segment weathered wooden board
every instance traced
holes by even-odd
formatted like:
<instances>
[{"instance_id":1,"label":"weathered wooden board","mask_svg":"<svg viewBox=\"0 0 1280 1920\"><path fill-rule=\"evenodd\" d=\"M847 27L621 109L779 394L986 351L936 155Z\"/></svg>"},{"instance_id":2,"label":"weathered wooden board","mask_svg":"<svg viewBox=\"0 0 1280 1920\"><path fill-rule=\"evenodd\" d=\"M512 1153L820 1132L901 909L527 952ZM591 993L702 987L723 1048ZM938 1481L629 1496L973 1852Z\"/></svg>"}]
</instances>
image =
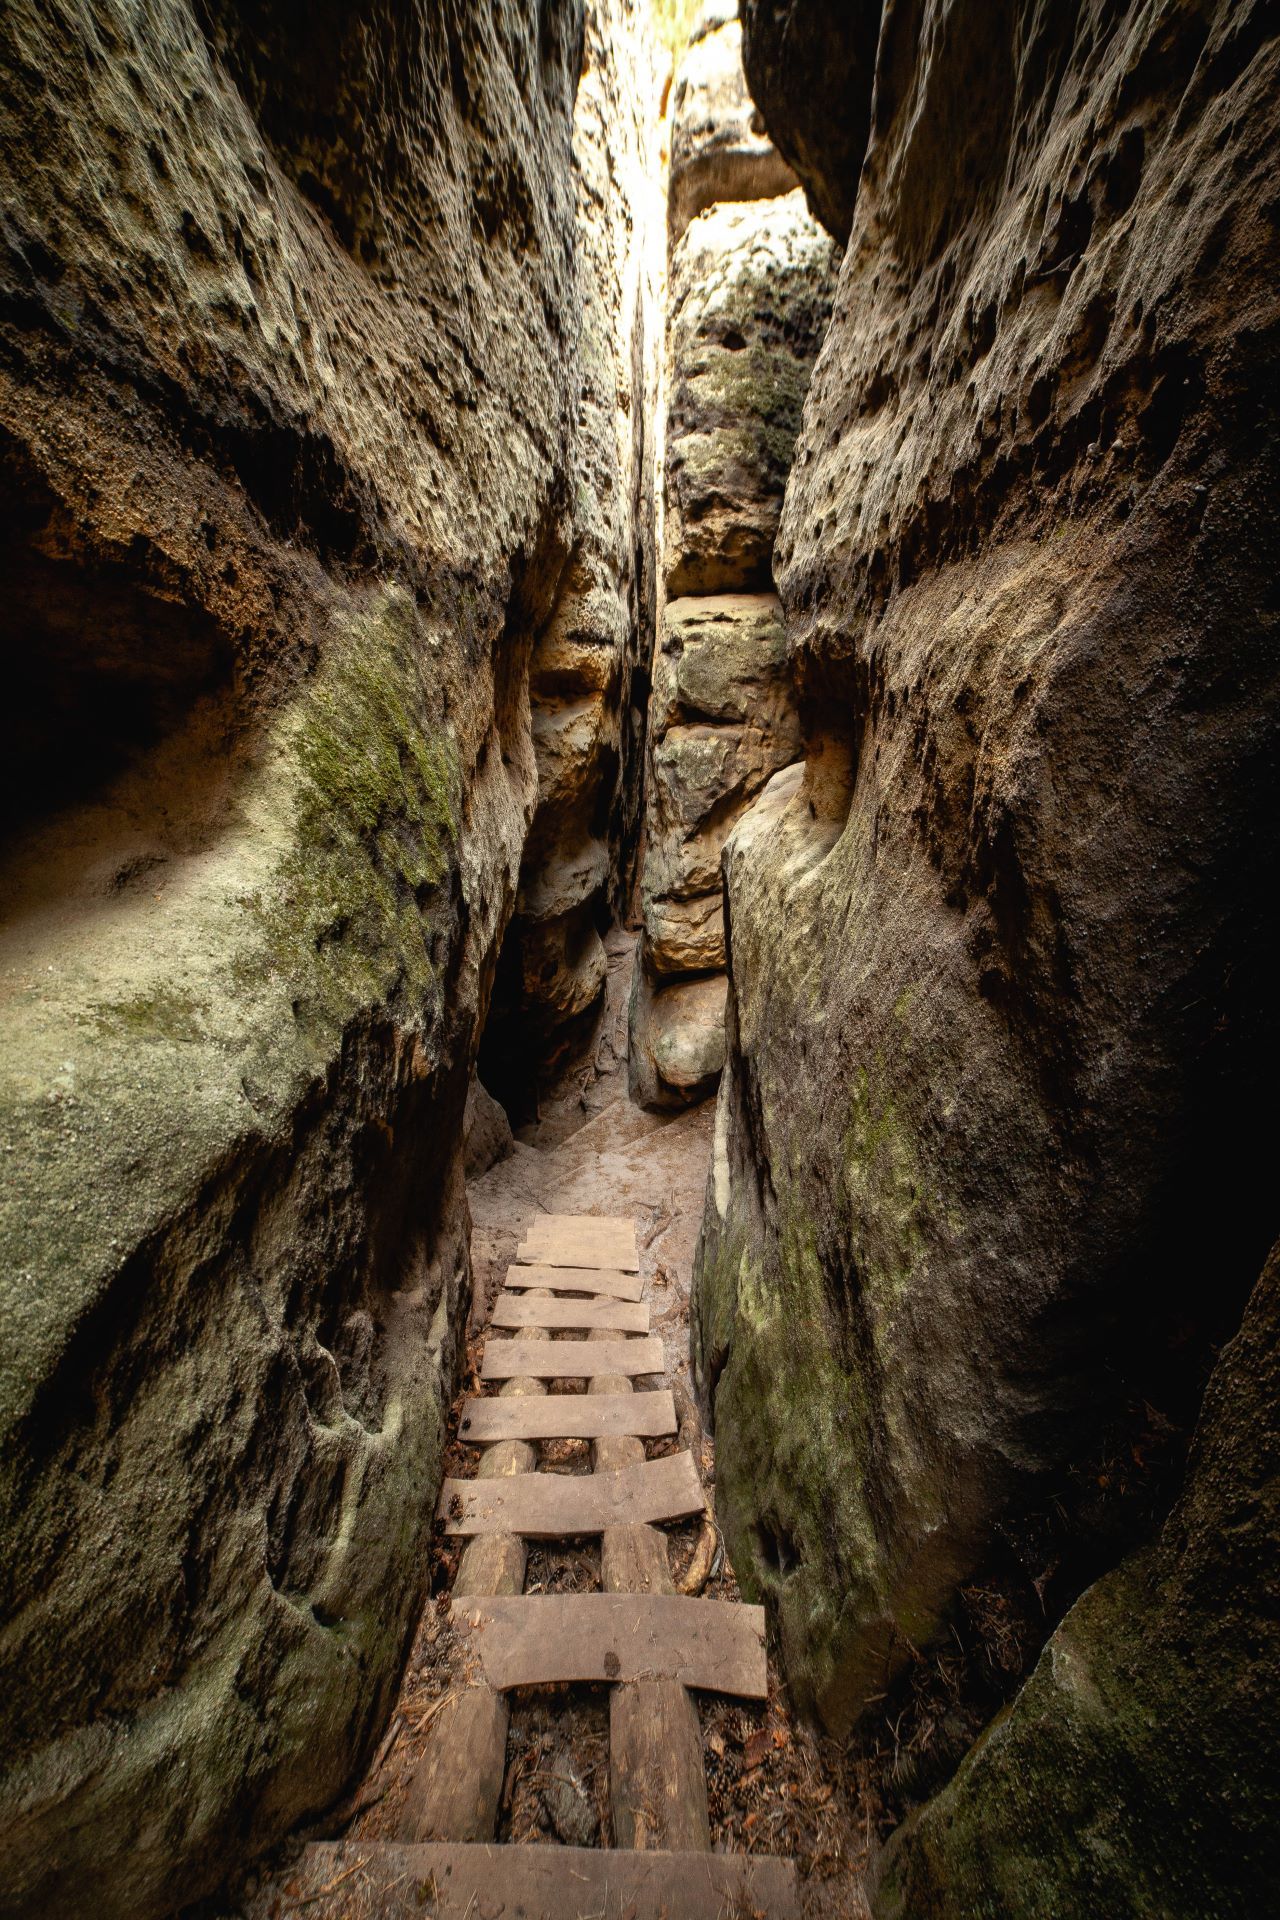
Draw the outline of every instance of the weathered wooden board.
<instances>
[{"instance_id":1,"label":"weathered wooden board","mask_svg":"<svg viewBox=\"0 0 1280 1920\"><path fill-rule=\"evenodd\" d=\"M630 1333L648 1333L650 1326L650 1311L647 1304L606 1299L561 1299L540 1297L528 1298L520 1294L504 1292L496 1299L490 1323L498 1328L591 1329L599 1329Z\"/></svg>"},{"instance_id":2,"label":"weathered wooden board","mask_svg":"<svg viewBox=\"0 0 1280 1920\"><path fill-rule=\"evenodd\" d=\"M473 1597L453 1601L450 1618L455 1630L469 1635L489 1685L501 1690L532 1685L670 1678L692 1687L759 1699L767 1696L764 1612L762 1607L665 1595L595 1593L501 1598Z\"/></svg>"},{"instance_id":3,"label":"weathered wooden board","mask_svg":"<svg viewBox=\"0 0 1280 1920\"><path fill-rule=\"evenodd\" d=\"M710 1849L711 1838L699 1714L688 1689L675 1680L648 1680L614 1687L610 1694L609 1776L613 1831L618 1846L640 1848L652 1845L683 1850Z\"/></svg>"},{"instance_id":4,"label":"weathered wooden board","mask_svg":"<svg viewBox=\"0 0 1280 1920\"><path fill-rule=\"evenodd\" d=\"M635 1244L634 1221L629 1218L576 1215L541 1215L530 1225L525 1240L517 1250L517 1261L571 1267L589 1267L595 1265L637 1273L639 1260Z\"/></svg>"},{"instance_id":5,"label":"weathered wooden board","mask_svg":"<svg viewBox=\"0 0 1280 1920\"><path fill-rule=\"evenodd\" d=\"M607 1529L601 1542L601 1585L604 1592L646 1592L674 1594L675 1590L670 1568L666 1536L646 1524Z\"/></svg>"},{"instance_id":6,"label":"weathered wooden board","mask_svg":"<svg viewBox=\"0 0 1280 1920\"><path fill-rule=\"evenodd\" d=\"M506 1272L506 1287L513 1289L541 1288L561 1292L594 1294L632 1301L641 1299L644 1282L639 1272L627 1272L601 1267L575 1267L553 1266L534 1263L509 1266Z\"/></svg>"},{"instance_id":7,"label":"weathered wooden board","mask_svg":"<svg viewBox=\"0 0 1280 1920\"><path fill-rule=\"evenodd\" d=\"M530 1920L725 1920L728 1915L767 1915L769 1920L798 1920L800 1912L794 1863L776 1856L564 1848L548 1845L405 1844L344 1841L308 1845L293 1874L308 1920L347 1920L352 1914L377 1914L381 1920Z\"/></svg>"},{"instance_id":8,"label":"weathered wooden board","mask_svg":"<svg viewBox=\"0 0 1280 1920\"><path fill-rule=\"evenodd\" d=\"M662 1373L665 1364L661 1337L653 1334L645 1338L612 1342L555 1341L520 1338L487 1341L481 1367L481 1379L498 1380L525 1375L546 1379L583 1378L607 1374L634 1376Z\"/></svg>"},{"instance_id":9,"label":"weathered wooden board","mask_svg":"<svg viewBox=\"0 0 1280 1920\"><path fill-rule=\"evenodd\" d=\"M493 1839L504 1778L509 1709L505 1697L486 1686L464 1687L444 1699L431 1724L424 1753L412 1773L395 1829L398 1838L408 1842L433 1840L484 1841Z\"/></svg>"},{"instance_id":10,"label":"weathered wooden board","mask_svg":"<svg viewBox=\"0 0 1280 1920\"><path fill-rule=\"evenodd\" d=\"M705 1511L705 1499L692 1455L686 1451L611 1472L598 1472L588 1475L528 1472L500 1479L445 1479L438 1511L447 1535L504 1534L543 1539L602 1533L610 1527L678 1519Z\"/></svg>"},{"instance_id":11,"label":"weathered wooden board","mask_svg":"<svg viewBox=\"0 0 1280 1920\"><path fill-rule=\"evenodd\" d=\"M472 1398L464 1402L459 1423L459 1438L471 1444L488 1444L507 1439L537 1440L567 1438L593 1438L625 1434L654 1438L676 1434L678 1424L673 1397L668 1390L627 1394L561 1393L530 1400L511 1398Z\"/></svg>"}]
</instances>

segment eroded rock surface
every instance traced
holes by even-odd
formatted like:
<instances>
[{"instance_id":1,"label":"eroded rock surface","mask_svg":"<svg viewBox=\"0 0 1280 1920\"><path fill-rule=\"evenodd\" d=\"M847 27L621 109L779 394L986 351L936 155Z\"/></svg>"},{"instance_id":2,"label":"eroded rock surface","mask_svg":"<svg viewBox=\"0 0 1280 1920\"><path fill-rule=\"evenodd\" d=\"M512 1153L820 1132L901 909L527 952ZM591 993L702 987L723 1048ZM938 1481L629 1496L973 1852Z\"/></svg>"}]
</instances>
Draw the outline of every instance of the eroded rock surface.
<instances>
[{"instance_id":1,"label":"eroded rock surface","mask_svg":"<svg viewBox=\"0 0 1280 1920\"><path fill-rule=\"evenodd\" d=\"M460 1148L470 1060L536 794L526 675L568 552L580 355L570 135L583 25L575 4L276 8L82 0L68 8L13 4L0 24L0 151L6 206L0 267L0 486L12 680L0 973L5 998L0 1540L0 1881L22 1912L146 1916L200 1894L255 1848L338 1797L379 1735L422 1593L434 1484L469 1276Z\"/></svg>"},{"instance_id":2,"label":"eroded rock surface","mask_svg":"<svg viewBox=\"0 0 1280 1920\"><path fill-rule=\"evenodd\" d=\"M779 603L772 595L723 595L668 602L652 695L648 850L643 873L642 906L649 963L656 976L723 969L725 965L720 859L731 826L772 774L799 756L802 740L792 700Z\"/></svg>"},{"instance_id":3,"label":"eroded rock surface","mask_svg":"<svg viewBox=\"0 0 1280 1920\"><path fill-rule=\"evenodd\" d=\"M1087 1463L1144 1397L1159 1409L1239 1312L1274 1224L1270 1096L1280 1045L1274 992L1280 695L1274 604L1277 43L1262 7L1005 9L928 5L891 12L876 75L876 125L830 327L811 386L774 560L806 738L804 771L778 774L728 843L729 1051L695 1292L697 1369L717 1419L719 1511L743 1585L772 1601L793 1686L837 1728L848 1727L908 1653L934 1636L1001 1528L1070 1462ZM844 7L810 8L817 32L842 32Z\"/></svg>"},{"instance_id":4,"label":"eroded rock surface","mask_svg":"<svg viewBox=\"0 0 1280 1920\"><path fill-rule=\"evenodd\" d=\"M1280 1696L1280 1632L1273 1598L1280 1505L1280 1249L1275 1249L1250 1302L1241 1330L1224 1351L1207 1389L1184 1495L1156 1542L1090 1589L1056 1630L1023 1692L981 1739L950 1786L895 1836L884 1865L874 1910L885 1920L948 1920L992 1908L1032 1920L1085 1920L1097 1914L1159 1913L1173 1920L1245 1920L1270 1906L1280 1870L1280 1772L1276 1767Z\"/></svg>"},{"instance_id":5,"label":"eroded rock surface","mask_svg":"<svg viewBox=\"0 0 1280 1920\"><path fill-rule=\"evenodd\" d=\"M530 681L539 800L522 867L517 912L505 941L483 1056L493 1087L517 1108L532 1086L586 1039L603 1004L607 966L602 936L631 892L643 783L642 756L656 605L654 417L660 368L663 213L658 146L661 73L646 10L619 0L592 0L573 129L577 248L581 289L583 376L571 503L571 551L553 613L537 641Z\"/></svg>"},{"instance_id":6,"label":"eroded rock surface","mask_svg":"<svg viewBox=\"0 0 1280 1920\"><path fill-rule=\"evenodd\" d=\"M671 596L772 589L771 558L806 389L833 297L835 249L810 218L798 190L773 200L718 204L694 219L674 252L671 269L668 345L668 403L664 556L667 590Z\"/></svg>"},{"instance_id":7,"label":"eroded rock surface","mask_svg":"<svg viewBox=\"0 0 1280 1920\"><path fill-rule=\"evenodd\" d=\"M634 976L630 1046L632 1095L648 1106L678 1106L706 1096L723 1068L724 941L719 862L729 829L768 778L801 751L790 673L771 575L771 556L806 387L829 311L837 256L829 237L811 220L785 169L724 172L724 153L745 151L749 126L737 23L709 7L677 77L671 196L674 245L669 289L664 570L666 594L650 702L640 960ZM688 219L692 198L718 184L726 197ZM775 178L785 190L768 198Z\"/></svg>"}]
</instances>

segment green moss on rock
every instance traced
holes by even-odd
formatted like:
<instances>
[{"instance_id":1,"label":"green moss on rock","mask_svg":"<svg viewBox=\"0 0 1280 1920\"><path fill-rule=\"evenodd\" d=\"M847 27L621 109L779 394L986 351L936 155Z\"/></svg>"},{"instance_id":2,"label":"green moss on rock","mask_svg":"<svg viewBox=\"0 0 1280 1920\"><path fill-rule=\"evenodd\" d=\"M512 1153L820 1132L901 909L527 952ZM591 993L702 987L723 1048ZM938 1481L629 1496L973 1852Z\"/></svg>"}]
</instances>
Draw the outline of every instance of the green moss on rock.
<instances>
[{"instance_id":1,"label":"green moss on rock","mask_svg":"<svg viewBox=\"0 0 1280 1920\"><path fill-rule=\"evenodd\" d=\"M415 629L413 603L407 595L388 590L377 605L332 642L318 678L302 692L281 730L282 751L297 769L295 842L268 897L258 902L271 962L293 985L296 997L339 1023L355 1001L402 992L421 1004L439 993L432 953L433 898L446 876L460 818L461 786L456 747L446 731L433 722L421 669L421 637Z\"/></svg>"},{"instance_id":2,"label":"green moss on rock","mask_svg":"<svg viewBox=\"0 0 1280 1920\"><path fill-rule=\"evenodd\" d=\"M714 1404L718 1451L717 1509L737 1576L750 1597L766 1600L776 1617L788 1673L802 1703L838 1720L850 1653L848 1597L856 1593L859 1613L881 1610L874 1573L878 1558L874 1527L863 1497L863 1467L870 1442L870 1413L849 1363L847 1330L833 1312L830 1288L817 1249L813 1225L797 1212L793 1195L779 1194L776 1245L767 1262L753 1256L741 1232L704 1230L697 1265L695 1355L703 1381L716 1377Z\"/></svg>"}]
</instances>

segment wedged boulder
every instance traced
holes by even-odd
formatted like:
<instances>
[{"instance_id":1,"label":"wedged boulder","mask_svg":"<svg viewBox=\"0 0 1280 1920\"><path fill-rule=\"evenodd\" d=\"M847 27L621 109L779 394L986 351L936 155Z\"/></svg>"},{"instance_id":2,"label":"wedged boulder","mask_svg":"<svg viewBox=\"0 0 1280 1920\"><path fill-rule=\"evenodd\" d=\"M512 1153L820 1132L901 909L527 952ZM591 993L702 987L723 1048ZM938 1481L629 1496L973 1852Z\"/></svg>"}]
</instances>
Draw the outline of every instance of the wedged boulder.
<instances>
[{"instance_id":1,"label":"wedged boulder","mask_svg":"<svg viewBox=\"0 0 1280 1920\"><path fill-rule=\"evenodd\" d=\"M380 1740L424 1593L434 1489L470 1285L461 1146L470 1063L536 793L526 674L564 569L579 375L570 128L583 39L580 7L479 0L450 25L436 6L380 0L354 11L88 0L68 11L15 1L1 18L0 546L13 657L0 945L7 998L0 1098L0 1290L0 1883L14 1912L145 1920L205 1894L246 1856L340 1798Z\"/></svg>"},{"instance_id":2,"label":"wedged boulder","mask_svg":"<svg viewBox=\"0 0 1280 1920\"><path fill-rule=\"evenodd\" d=\"M770 559L805 393L833 298L838 251L808 213L798 190L780 199L714 206L692 221L672 254L668 340L669 392L664 550L668 594L676 596L771 589Z\"/></svg>"},{"instance_id":3,"label":"wedged boulder","mask_svg":"<svg viewBox=\"0 0 1280 1920\"><path fill-rule=\"evenodd\" d=\"M885 1857L873 1909L882 1920L964 1920L975 1911L994 1910L1037 1920L1090 1920L1098 1914L1157 1913L1171 1920L1247 1920L1272 1906L1280 1863L1280 1644L1274 1586L1280 1555L1280 1253L1276 1247L1253 1294L1241 1330L1221 1354L1204 1399L1183 1496L1157 1541L1088 1590L1062 1621L1019 1697L982 1736L951 1783L895 1835Z\"/></svg>"},{"instance_id":4,"label":"wedged boulder","mask_svg":"<svg viewBox=\"0 0 1280 1920\"><path fill-rule=\"evenodd\" d=\"M908 1655L943 1630L957 1587L984 1565L998 1527L1098 1454L1144 1400L1166 1410L1240 1309L1274 1223L1271 1094L1280 1060L1280 1011L1271 984L1280 897L1280 671L1272 605L1277 426L1272 359L1280 318L1272 173L1280 47L1249 3L1185 12L924 6L910 45L887 34L876 76L877 127L830 326L812 382L774 558L807 744L803 773L776 778L726 851L727 938L732 978L717 1160L694 1280L695 1359L718 1433L717 1501L740 1582L773 1605L791 1685L837 1729L850 1725ZM824 32L842 32L849 15L833 3L808 10Z\"/></svg>"},{"instance_id":5,"label":"wedged boulder","mask_svg":"<svg viewBox=\"0 0 1280 1920\"><path fill-rule=\"evenodd\" d=\"M671 146L668 217L673 246L694 217L716 202L759 200L789 193L798 186L795 175L764 132L761 116L748 92L742 61L742 29L732 0L714 0L700 14L680 63L671 104Z\"/></svg>"},{"instance_id":6,"label":"wedged boulder","mask_svg":"<svg viewBox=\"0 0 1280 1920\"><path fill-rule=\"evenodd\" d=\"M630 1021L629 1080L632 1099L648 1109L676 1108L693 1104L713 1092L725 1060L724 1013L727 982L723 972L703 978L651 985L639 965L634 972Z\"/></svg>"},{"instance_id":7,"label":"wedged boulder","mask_svg":"<svg viewBox=\"0 0 1280 1920\"><path fill-rule=\"evenodd\" d=\"M655 974L687 974L723 969L725 960L722 894L718 886L714 891L676 898L661 895L647 896L644 906L648 959Z\"/></svg>"}]
</instances>

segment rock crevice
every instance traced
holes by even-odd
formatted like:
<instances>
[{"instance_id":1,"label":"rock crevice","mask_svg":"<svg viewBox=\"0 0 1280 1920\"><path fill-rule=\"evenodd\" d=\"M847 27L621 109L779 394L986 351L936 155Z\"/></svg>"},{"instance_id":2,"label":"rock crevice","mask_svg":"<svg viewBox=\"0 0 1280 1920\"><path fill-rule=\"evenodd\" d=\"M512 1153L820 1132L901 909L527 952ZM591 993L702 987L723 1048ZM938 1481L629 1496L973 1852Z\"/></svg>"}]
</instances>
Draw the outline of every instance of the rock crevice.
<instances>
[{"instance_id":1,"label":"rock crevice","mask_svg":"<svg viewBox=\"0 0 1280 1920\"><path fill-rule=\"evenodd\" d=\"M639 889L643 932L633 994L630 1039L632 1096L651 1107L678 1107L708 1095L724 1061L724 952L719 861L729 829L767 779L799 754L800 737L771 570L773 546L805 390L831 303L836 249L806 213L789 170L758 128L741 67L741 30L731 8L704 8L673 92L670 210L672 239L667 340L665 498L662 549L665 593L649 711L644 858Z\"/></svg>"}]
</instances>

